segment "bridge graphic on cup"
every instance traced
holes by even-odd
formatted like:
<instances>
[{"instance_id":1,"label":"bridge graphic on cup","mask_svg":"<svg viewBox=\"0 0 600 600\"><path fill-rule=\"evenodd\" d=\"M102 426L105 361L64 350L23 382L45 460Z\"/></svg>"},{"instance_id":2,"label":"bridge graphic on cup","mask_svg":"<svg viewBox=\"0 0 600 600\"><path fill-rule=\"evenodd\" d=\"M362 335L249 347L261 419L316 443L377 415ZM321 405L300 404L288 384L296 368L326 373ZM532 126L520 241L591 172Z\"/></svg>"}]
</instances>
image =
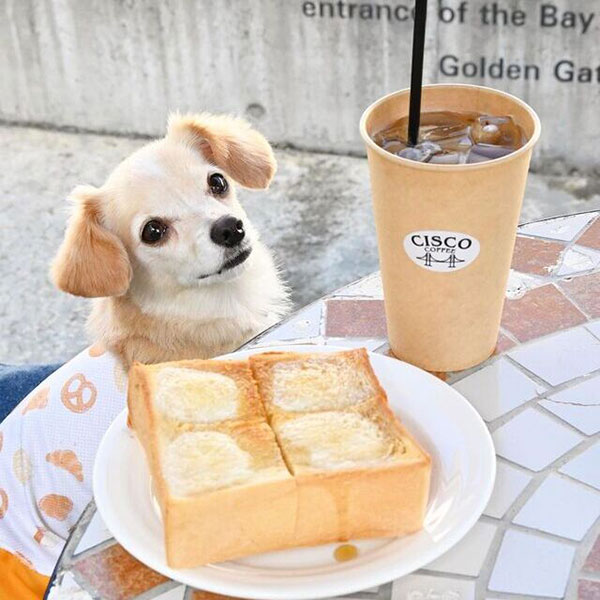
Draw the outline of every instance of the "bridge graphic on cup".
<instances>
[{"instance_id":1,"label":"bridge graphic on cup","mask_svg":"<svg viewBox=\"0 0 600 600\"><path fill-rule=\"evenodd\" d=\"M457 267L457 263L462 263L467 262L459 258L454 254L450 254L447 258L442 260L434 258L431 252L426 252L423 256L415 257L417 261L418 260L423 261L425 267L432 268L434 263L439 264L448 263L447 269L454 269Z\"/></svg>"}]
</instances>

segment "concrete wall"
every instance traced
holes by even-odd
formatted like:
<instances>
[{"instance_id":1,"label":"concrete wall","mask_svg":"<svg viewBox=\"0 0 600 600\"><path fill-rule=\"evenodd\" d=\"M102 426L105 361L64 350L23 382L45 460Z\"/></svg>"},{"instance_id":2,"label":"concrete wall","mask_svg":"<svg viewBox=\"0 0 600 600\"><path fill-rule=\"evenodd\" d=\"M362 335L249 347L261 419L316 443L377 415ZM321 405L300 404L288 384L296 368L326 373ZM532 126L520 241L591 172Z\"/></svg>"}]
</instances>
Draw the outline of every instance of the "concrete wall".
<instances>
[{"instance_id":1,"label":"concrete wall","mask_svg":"<svg viewBox=\"0 0 600 600\"><path fill-rule=\"evenodd\" d=\"M380 95L408 85L412 22L404 5L411 0L380 0L376 2L307 2L301 0L0 0L0 119L122 133L160 134L170 109L228 111L248 115L273 141L310 149L362 152L356 124L363 109ZM596 147L600 133L600 3L596 0L499 0L495 3L484 0L430 0L427 47L426 82L464 81L492 85L525 98L539 111L546 129L538 150L537 164L550 168L561 162L587 170L598 166ZM501 77L499 63L483 76L479 72L482 60L489 66L503 58L505 71ZM570 60L580 79L570 80L571 63L567 62L555 73L556 64ZM491 13L492 5L507 12L509 24L504 25L504 12ZM480 11L485 6L489 9L485 19Z\"/></svg>"}]
</instances>

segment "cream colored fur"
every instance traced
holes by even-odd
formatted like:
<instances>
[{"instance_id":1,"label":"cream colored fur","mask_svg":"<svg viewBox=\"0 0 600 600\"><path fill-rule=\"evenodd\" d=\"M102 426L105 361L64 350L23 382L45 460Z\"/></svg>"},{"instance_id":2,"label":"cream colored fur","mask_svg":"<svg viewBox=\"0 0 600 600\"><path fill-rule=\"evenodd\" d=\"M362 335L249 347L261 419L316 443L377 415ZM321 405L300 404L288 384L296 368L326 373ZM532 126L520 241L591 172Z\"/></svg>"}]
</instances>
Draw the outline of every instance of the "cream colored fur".
<instances>
[{"instance_id":1,"label":"cream colored fur","mask_svg":"<svg viewBox=\"0 0 600 600\"><path fill-rule=\"evenodd\" d=\"M119 164L102 187L78 187L71 194L74 210L62 244L52 265L52 275L57 287L71 294L95 298L88 325L93 336L108 348L118 353L127 365L136 360L149 363L188 358L207 358L232 350L279 319L288 309L288 296L269 251L263 244L235 196L234 182L250 188L267 188L275 172L276 164L268 142L244 121L232 117L202 114L170 117L167 136L143 147ZM228 271L203 278L207 274L216 273L227 257L226 250L210 241L210 228L215 219L229 214L243 220L251 255L244 263ZM139 238L143 225L153 216L170 222L168 241L156 246L145 245ZM222 173L230 184L226 197L216 197L208 190L207 177L214 172Z\"/></svg>"}]
</instances>

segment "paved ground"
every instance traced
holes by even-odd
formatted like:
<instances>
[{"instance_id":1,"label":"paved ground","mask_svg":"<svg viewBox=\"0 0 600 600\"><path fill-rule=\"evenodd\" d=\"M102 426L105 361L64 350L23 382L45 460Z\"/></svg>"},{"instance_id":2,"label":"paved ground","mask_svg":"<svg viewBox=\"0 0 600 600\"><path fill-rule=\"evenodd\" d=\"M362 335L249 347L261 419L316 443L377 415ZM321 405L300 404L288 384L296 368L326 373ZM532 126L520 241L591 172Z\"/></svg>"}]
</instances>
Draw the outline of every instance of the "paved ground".
<instances>
[{"instance_id":1,"label":"paved ground","mask_svg":"<svg viewBox=\"0 0 600 600\"><path fill-rule=\"evenodd\" d=\"M0 271L3 283L0 289L0 362L64 361L87 344L83 324L87 310L87 301L70 297L53 289L47 277L48 264L62 237L66 216L64 197L76 185L82 183L100 184L114 164L145 142L136 139L45 131L36 129L0 127L0 203L2 217L0 223ZM330 290L376 269L377 257L369 197L367 167L365 159L278 150L279 170L275 182L267 193L244 193L242 198L250 216L262 232L265 240L277 253L293 290L296 304L302 305ZM579 176L545 177L535 174L530 177L522 219L526 221L548 216L600 208L600 181Z\"/></svg>"}]
</instances>

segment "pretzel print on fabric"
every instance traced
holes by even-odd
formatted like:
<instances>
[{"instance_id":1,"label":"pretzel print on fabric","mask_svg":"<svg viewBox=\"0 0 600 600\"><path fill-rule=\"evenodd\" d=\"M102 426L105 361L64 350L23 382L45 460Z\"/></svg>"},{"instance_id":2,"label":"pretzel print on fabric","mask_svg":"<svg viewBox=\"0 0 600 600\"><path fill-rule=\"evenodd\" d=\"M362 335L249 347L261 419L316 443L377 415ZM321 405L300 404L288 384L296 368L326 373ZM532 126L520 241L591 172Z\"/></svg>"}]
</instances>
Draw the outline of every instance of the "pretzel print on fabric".
<instances>
[{"instance_id":1,"label":"pretzel print on fabric","mask_svg":"<svg viewBox=\"0 0 600 600\"><path fill-rule=\"evenodd\" d=\"M61 391L61 399L64 406L69 410L76 413L83 413L91 409L96 402L97 392L96 388L92 382L86 379L84 373L77 373L66 381ZM71 389L74 382L78 382L78 385L73 389Z\"/></svg>"},{"instance_id":2,"label":"pretzel print on fabric","mask_svg":"<svg viewBox=\"0 0 600 600\"><path fill-rule=\"evenodd\" d=\"M91 474L96 450L104 433L112 421L126 406L126 372L115 368L116 357L108 350L95 346L86 348L53 373L24 399L7 417L0 428L0 549L16 556L26 557L37 573L47 576L52 573L64 544L81 513L92 498Z\"/></svg>"}]
</instances>

